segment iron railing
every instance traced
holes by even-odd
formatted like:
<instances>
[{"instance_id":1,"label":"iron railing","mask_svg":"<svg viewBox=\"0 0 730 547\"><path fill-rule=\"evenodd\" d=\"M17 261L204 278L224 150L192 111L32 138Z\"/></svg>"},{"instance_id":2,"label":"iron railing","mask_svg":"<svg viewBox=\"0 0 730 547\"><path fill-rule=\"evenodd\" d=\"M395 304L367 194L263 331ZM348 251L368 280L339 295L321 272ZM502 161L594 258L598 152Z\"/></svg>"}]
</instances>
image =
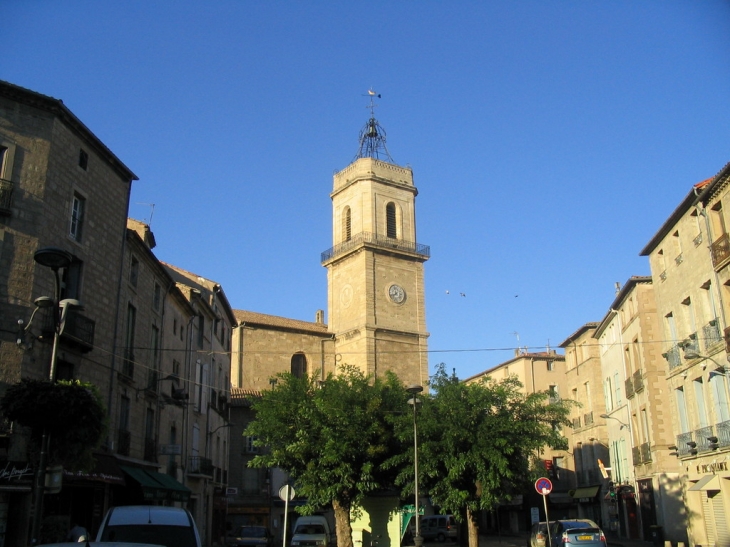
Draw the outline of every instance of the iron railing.
<instances>
[{"instance_id":1,"label":"iron railing","mask_svg":"<svg viewBox=\"0 0 730 547\"><path fill-rule=\"evenodd\" d=\"M573 427L575 429L579 429L581 426L581 419L580 417L576 417L572 419Z\"/></svg>"},{"instance_id":2,"label":"iron railing","mask_svg":"<svg viewBox=\"0 0 730 547\"><path fill-rule=\"evenodd\" d=\"M324 263L363 245L371 245L379 248L396 250L415 254L426 258L430 257L430 247L414 242L385 237L369 232L362 232L355 235L349 240L333 247L321 253L321 262Z\"/></svg>"},{"instance_id":3,"label":"iron railing","mask_svg":"<svg viewBox=\"0 0 730 547\"><path fill-rule=\"evenodd\" d=\"M642 463L652 462L650 446L651 445L647 442L641 444L639 448L640 450Z\"/></svg>"},{"instance_id":4,"label":"iron railing","mask_svg":"<svg viewBox=\"0 0 730 547\"><path fill-rule=\"evenodd\" d=\"M725 447L730 446L730 421L725 421L720 423L716 424L716 428L718 440L718 447Z\"/></svg>"},{"instance_id":5,"label":"iron railing","mask_svg":"<svg viewBox=\"0 0 730 547\"><path fill-rule=\"evenodd\" d=\"M685 433L681 433L677 435L676 440L677 451L679 457L690 455L692 448L688 443L692 443L692 432L687 432Z\"/></svg>"},{"instance_id":6,"label":"iron railing","mask_svg":"<svg viewBox=\"0 0 730 547\"><path fill-rule=\"evenodd\" d=\"M585 426L593 425L594 421L593 416L593 411L584 414L584 422Z\"/></svg>"},{"instance_id":7,"label":"iron railing","mask_svg":"<svg viewBox=\"0 0 730 547\"><path fill-rule=\"evenodd\" d=\"M704 344L705 350L707 350L716 344L720 342L722 338L720 332L719 324L717 319L712 319L707 325L704 325L702 329L703 331Z\"/></svg>"},{"instance_id":8,"label":"iron railing","mask_svg":"<svg viewBox=\"0 0 730 547\"><path fill-rule=\"evenodd\" d=\"M702 428L697 429L694 433L694 438L697 444L696 448L698 452L708 452L713 450L710 439L713 435L713 430L712 426L707 426Z\"/></svg>"},{"instance_id":9,"label":"iron railing","mask_svg":"<svg viewBox=\"0 0 730 547\"><path fill-rule=\"evenodd\" d=\"M633 379L630 377L625 380L625 392L627 398L631 398L634 396L635 392Z\"/></svg>"},{"instance_id":10,"label":"iron railing","mask_svg":"<svg viewBox=\"0 0 730 547\"><path fill-rule=\"evenodd\" d=\"M644 385L643 378L641 370L638 370L633 373L633 387L635 392L639 392L644 389Z\"/></svg>"},{"instance_id":11,"label":"iron railing","mask_svg":"<svg viewBox=\"0 0 730 547\"><path fill-rule=\"evenodd\" d=\"M675 345L670 348L664 353L662 355L668 362L670 371L671 370L681 365L681 359L678 345Z\"/></svg>"},{"instance_id":12,"label":"iron railing","mask_svg":"<svg viewBox=\"0 0 730 547\"><path fill-rule=\"evenodd\" d=\"M710 248L714 268L717 269L724 264L727 259L730 258L730 239L727 233L723 233L718 239L713 242Z\"/></svg>"},{"instance_id":13,"label":"iron railing","mask_svg":"<svg viewBox=\"0 0 730 547\"><path fill-rule=\"evenodd\" d=\"M633 447L632 448L632 461L634 466L639 466L642 462L642 457L640 448L637 446Z\"/></svg>"},{"instance_id":14,"label":"iron railing","mask_svg":"<svg viewBox=\"0 0 730 547\"><path fill-rule=\"evenodd\" d=\"M207 475L212 478L214 471L214 467L211 459L209 458L198 456L192 456L188 459L190 463L188 469L189 473Z\"/></svg>"}]
</instances>

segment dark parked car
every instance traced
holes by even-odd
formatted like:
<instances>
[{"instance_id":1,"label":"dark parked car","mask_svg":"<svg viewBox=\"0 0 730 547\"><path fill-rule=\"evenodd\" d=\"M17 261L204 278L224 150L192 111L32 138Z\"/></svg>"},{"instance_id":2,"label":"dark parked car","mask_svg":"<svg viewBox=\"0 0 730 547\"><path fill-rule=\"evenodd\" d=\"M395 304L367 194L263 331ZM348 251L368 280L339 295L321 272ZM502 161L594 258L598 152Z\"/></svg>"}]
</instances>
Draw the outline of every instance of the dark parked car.
<instances>
[{"instance_id":1,"label":"dark parked car","mask_svg":"<svg viewBox=\"0 0 730 547\"><path fill-rule=\"evenodd\" d=\"M550 526L552 542L552 547L607 547L606 537L603 532L597 524L591 520L585 519L574 519L570 520L560 520L552 522Z\"/></svg>"},{"instance_id":2,"label":"dark parked car","mask_svg":"<svg viewBox=\"0 0 730 547\"><path fill-rule=\"evenodd\" d=\"M238 547L271 547L272 543L272 537L268 529L264 526L258 526L244 525L235 530L226 540L227 546Z\"/></svg>"}]
</instances>

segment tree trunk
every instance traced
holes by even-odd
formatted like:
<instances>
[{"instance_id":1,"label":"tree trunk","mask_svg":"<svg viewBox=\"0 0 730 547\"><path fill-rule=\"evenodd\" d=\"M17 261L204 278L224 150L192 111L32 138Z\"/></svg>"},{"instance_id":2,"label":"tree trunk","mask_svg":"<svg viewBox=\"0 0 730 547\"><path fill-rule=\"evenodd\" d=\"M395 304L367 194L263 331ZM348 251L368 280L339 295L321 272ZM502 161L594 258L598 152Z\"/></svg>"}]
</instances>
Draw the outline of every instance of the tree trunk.
<instances>
[{"instance_id":1,"label":"tree trunk","mask_svg":"<svg viewBox=\"0 0 730 547\"><path fill-rule=\"evenodd\" d=\"M349 503L344 504L337 500L333 500L333 506L335 521L336 536L337 542L337 547L353 547L352 534L352 530L350 520L350 507Z\"/></svg>"},{"instance_id":2,"label":"tree trunk","mask_svg":"<svg viewBox=\"0 0 730 547\"><path fill-rule=\"evenodd\" d=\"M476 519L476 515L470 510L472 509L467 508L466 513L467 526L468 536L468 547L478 547L479 543L479 527Z\"/></svg>"}]
</instances>

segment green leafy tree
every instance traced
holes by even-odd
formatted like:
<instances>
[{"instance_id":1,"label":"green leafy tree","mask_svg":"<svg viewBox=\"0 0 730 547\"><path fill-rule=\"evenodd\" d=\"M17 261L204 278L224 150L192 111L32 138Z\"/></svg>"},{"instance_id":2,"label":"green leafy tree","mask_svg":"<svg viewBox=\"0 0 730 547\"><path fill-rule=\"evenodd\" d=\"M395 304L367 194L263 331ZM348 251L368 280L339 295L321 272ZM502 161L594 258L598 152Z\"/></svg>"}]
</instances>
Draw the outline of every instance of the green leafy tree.
<instances>
[{"instance_id":1,"label":"green leafy tree","mask_svg":"<svg viewBox=\"0 0 730 547\"><path fill-rule=\"evenodd\" d=\"M550 402L548 392L525 394L519 381L514 376L497 382L489 378L473 383L463 383L454 375L447 375L441 363L430 384L433 394L420 397L422 404L418 412L419 462L419 484L426 488L434 503L447 512L466 517L470 547L478 546L478 529L475 513L480 510L492 510L516 493L523 492L533 477L531 463L542 447L565 447L566 440L560 432L561 426L568 426L569 401ZM398 482L405 486L406 493L412 491L413 467L401 468ZM412 425L402 420L399 431L402 439L412 438ZM413 456L406 452L393 458L389 463L397 467Z\"/></svg>"},{"instance_id":2,"label":"green leafy tree","mask_svg":"<svg viewBox=\"0 0 730 547\"><path fill-rule=\"evenodd\" d=\"M396 376L390 373L375 379L366 376L352 366L342 366L336 375L328 375L323 383L313 377L297 378L289 374L279 374L277 383L252 405L256 415L243 434L257 438L256 444L268 450L252 459L252 467L280 467L294 479L297 494L307 498L307 504L297 509L308 515L319 508L331 506L334 510L338 547L352 547L351 512L358 512L365 496L372 492L393 486L394 474L382 467L382 463L391 456L398 443L394 435L392 421L394 416L407 411L404 388Z\"/></svg>"},{"instance_id":3,"label":"green leafy tree","mask_svg":"<svg viewBox=\"0 0 730 547\"><path fill-rule=\"evenodd\" d=\"M49 456L49 464L59 464L70 470L87 470L93 467L93 452L99 445L106 434L108 423L106 408L96 387L92 384L79 381L60 381L53 383L47 381L26 379L9 387L0 403L0 410L6 418L31 429L33 439L37 445L44 429L50 435Z\"/></svg>"}]
</instances>

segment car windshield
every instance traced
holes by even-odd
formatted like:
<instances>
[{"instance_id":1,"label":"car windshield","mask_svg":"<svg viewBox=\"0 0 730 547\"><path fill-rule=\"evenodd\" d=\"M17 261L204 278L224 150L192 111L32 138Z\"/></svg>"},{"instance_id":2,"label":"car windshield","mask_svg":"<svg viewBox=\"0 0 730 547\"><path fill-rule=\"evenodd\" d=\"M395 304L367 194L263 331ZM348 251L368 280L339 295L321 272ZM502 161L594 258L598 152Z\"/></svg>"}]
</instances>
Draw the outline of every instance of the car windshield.
<instances>
[{"instance_id":1,"label":"car windshield","mask_svg":"<svg viewBox=\"0 0 730 547\"><path fill-rule=\"evenodd\" d=\"M324 534L324 527L321 525L312 524L308 525L302 525L298 526L295 532L297 534L311 535L314 534Z\"/></svg>"},{"instance_id":2,"label":"car windshield","mask_svg":"<svg viewBox=\"0 0 730 547\"><path fill-rule=\"evenodd\" d=\"M143 543L161 545L165 547L197 547L197 541L192 527L157 525L116 525L114 526L107 526L104 530L102 537L97 539L104 542L117 541L122 542Z\"/></svg>"},{"instance_id":3,"label":"car windshield","mask_svg":"<svg viewBox=\"0 0 730 547\"><path fill-rule=\"evenodd\" d=\"M262 527L243 527L239 530L237 535L241 537L256 538L261 538L266 536L266 529Z\"/></svg>"}]
</instances>

